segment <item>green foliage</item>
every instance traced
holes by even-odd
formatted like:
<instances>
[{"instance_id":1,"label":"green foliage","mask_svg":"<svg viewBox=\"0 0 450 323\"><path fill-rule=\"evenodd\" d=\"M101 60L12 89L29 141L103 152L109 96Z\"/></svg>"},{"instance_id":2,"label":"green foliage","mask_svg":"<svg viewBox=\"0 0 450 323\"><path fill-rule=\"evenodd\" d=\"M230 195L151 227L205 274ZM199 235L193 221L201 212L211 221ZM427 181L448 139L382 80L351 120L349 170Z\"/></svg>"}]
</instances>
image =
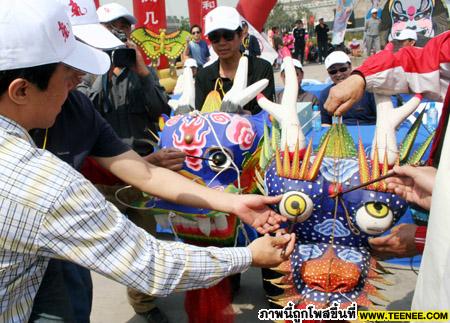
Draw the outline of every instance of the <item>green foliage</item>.
<instances>
[{"instance_id":1,"label":"green foliage","mask_svg":"<svg viewBox=\"0 0 450 323\"><path fill-rule=\"evenodd\" d=\"M302 6L298 6L293 10L289 10L289 11L285 9L282 3L277 3L271 12L267 20L265 25L265 29L275 26L279 27L281 31L285 30L290 31L294 26L297 19L302 19L306 30L307 26L307 19L312 13L310 10Z\"/></svg>"}]
</instances>

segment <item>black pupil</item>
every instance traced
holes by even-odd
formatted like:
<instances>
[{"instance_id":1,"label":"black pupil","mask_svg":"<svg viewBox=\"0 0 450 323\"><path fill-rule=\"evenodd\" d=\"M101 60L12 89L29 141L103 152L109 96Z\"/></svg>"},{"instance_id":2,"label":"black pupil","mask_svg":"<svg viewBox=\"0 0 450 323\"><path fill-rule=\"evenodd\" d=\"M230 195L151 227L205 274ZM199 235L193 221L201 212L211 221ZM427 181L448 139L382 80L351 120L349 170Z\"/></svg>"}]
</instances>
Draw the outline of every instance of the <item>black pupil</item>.
<instances>
[{"instance_id":1,"label":"black pupil","mask_svg":"<svg viewBox=\"0 0 450 323\"><path fill-rule=\"evenodd\" d=\"M214 165L219 166L224 165L226 163L227 159L226 155L220 151L212 156L212 160L214 164Z\"/></svg>"},{"instance_id":2,"label":"black pupil","mask_svg":"<svg viewBox=\"0 0 450 323\"><path fill-rule=\"evenodd\" d=\"M300 205L299 202L295 201L291 202L291 207L294 209L299 209Z\"/></svg>"},{"instance_id":3,"label":"black pupil","mask_svg":"<svg viewBox=\"0 0 450 323\"><path fill-rule=\"evenodd\" d=\"M383 206L383 204L378 202L376 202L374 203L374 207L377 211L381 211Z\"/></svg>"}]
</instances>

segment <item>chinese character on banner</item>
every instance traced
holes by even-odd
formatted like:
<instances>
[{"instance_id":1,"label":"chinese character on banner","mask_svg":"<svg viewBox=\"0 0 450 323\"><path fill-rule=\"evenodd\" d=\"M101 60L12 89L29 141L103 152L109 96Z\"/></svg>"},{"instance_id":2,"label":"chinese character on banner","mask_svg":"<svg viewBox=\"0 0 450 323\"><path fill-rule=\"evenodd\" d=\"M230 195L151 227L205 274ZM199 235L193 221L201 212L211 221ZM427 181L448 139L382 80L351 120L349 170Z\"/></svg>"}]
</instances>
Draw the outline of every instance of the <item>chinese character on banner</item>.
<instances>
[{"instance_id":1,"label":"chinese character on banner","mask_svg":"<svg viewBox=\"0 0 450 323\"><path fill-rule=\"evenodd\" d=\"M204 31L204 18L208 12L209 12L215 8L217 7L217 0L202 0L201 5L201 14L202 28Z\"/></svg>"},{"instance_id":2,"label":"chinese character on banner","mask_svg":"<svg viewBox=\"0 0 450 323\"><path fill-rule=\"evenodd\" d=\"M160 29L165 29L167 25L166 16L165 4L165 0L133 0L133 5L134 15L138 21L134 28L144 27L152 31L157 34L160 34ZM165 57L161 57L159 68L164 68L168 66L167 60ZM144 55L146 58L146 63L149 64L150 60Z\"/></svg>"}]
</instances>

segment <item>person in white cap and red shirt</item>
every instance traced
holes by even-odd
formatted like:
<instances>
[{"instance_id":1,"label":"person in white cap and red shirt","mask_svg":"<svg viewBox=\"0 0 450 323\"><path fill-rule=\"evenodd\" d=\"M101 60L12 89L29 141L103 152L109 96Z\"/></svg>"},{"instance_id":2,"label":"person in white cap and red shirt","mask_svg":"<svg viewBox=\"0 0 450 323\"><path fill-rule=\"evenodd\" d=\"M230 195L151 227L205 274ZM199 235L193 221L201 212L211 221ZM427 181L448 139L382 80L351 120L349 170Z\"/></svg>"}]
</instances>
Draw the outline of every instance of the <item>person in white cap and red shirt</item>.
<instances>
[{"instance_id":1,"label":"person in white cap and red shirt","mask_svg":"<svg viewBox=\"0 0 450 323\"><path fill-rule=\"evenodd\" d=\"M325 60L325 66L330 78L333 83L322 91L319 100L320 104L319 105L321 113L321 120L323 125L332 125L332 116L325 110L323 105L327 98L330 90L337 84L341 83L351 75L352 69L351 61L348 55L341 51L334 51L327 56ZM348 125L367 125L376 123L376 106L373 94L366 92L362 98L352 106L352 108L343 115L343 122Z\"/></svg>"},{"instance_id":2,"label":"person in white cap and red shirt","mask_svg":"<svg viewBox=\"0 0 450 323\"><path fill-rule=\"evenodd\" d=\"M224 276L245 270L250 266L274 266L287 258L294 248L294 235L275 238L266 237L254 241L248 248L199 248L179 243L160 242L128 220L76 171L51 153L37 148L27 131L36 128L47 128L52 126L74 82L78 70L98 74L104 73L109 67L109 59L107 55L74 39L71 23L62 6L52 0L25 0L6 3L0 0L0 102L0 183L1 204L0 233L2 244L0 250L0 289L2 296L0 300L0 322L28 322L32 303L50 258L66 259L147 293L163 296L173 292L209 286L221 280ZM130 172L136 187L172 201L234 213L263 232L277 228L280 217L265 205L279 202L280 197L273 198L251 195L227 194L200 186L168 170L150 165L131 150L122 155L127 162L115 159L111 166L119 173ZM36 43L30 47L30 29ZM287 253L281 252L287 244Z\"/></svg>"},{"instance_id":3,"label":"person in white cap and red shirt","mask_svg":"<svg viewBox=\"0 0 450 323\"><path fill-rule=\"evenodd\" d=\"M296 59L292 59L295 69L297 76L298 83L299 89L298 93L297 102L311 102L313 106L319 104L318 98L313 94L304 90L301 85L304 75L303 67L300 61ZM280 74L281 79L283 84L285 84L285 64L284 61L281 65ZM280 91L277 95L277 103L281 103L284 91Z\"/></svg>"},{"instance_id":4,"label":"person in white cap and red shirt","mask_svg":"<svg viewBox=\"0 0 450 323\"><path fill-rule=\"evenodd\" d=\"M365 40L368 57L373 53L377 53L380 49L380 26L381 22L378 18L378 9L374 7L371 11L371 17L366 20L365 27Z\"/></svg>"},{"instance_id":5,"label":"person in white cap and red shirt","mask_svg":"<svg viewBox=\"0 0 450 323\"><path fill-rule=\"evenodd\" d=\"M223 6L220 6L209 12L205 17L205 28L204 33L208 37L215 52L218 56L218 59L210 65L198 71L196 79L195 103L196 109L200 110L208 94L215 89L216 79L222 79L223 87L225 93L231 89L233 82L241 56L240 48L242 39L241 17L235 8ZM251 56L248 59L248 76L247 85L252 84L262 79L269 79L269 84L262 93L271 100L275 100L275 92L273 70L269 62L257 57ZM255 114L261 111L261 109L254 98L242 108L250 113Z\"/></svg>"},{"instance_id":6,"label":"person in white cap and red shirt","mask_svg":"<svg viewBox=\"0 0 450 323\"><path fill-rule=\"evenodd\" d=\"M416 31L412 30L413 29L405 28L407 29L403 29L395 39L401 42L401 46L404 47L411 46L415 46L415 45L417 41L417 35Z\"/></svg>"}]
</instances>

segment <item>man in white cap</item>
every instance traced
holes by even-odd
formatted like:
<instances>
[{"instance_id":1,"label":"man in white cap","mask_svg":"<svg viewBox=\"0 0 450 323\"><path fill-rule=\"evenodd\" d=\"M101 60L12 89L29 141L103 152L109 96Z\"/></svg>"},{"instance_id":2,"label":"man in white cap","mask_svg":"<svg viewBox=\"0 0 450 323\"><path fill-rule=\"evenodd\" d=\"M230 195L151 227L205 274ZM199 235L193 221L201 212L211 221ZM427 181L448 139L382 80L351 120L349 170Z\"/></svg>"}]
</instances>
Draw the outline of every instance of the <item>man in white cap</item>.
<instances>
[{"instance_id":1,"label":"man in white cap","mask_svg":"<svg viewBox=\"0 0 450 323\"><path fill-rule=\"evenodd\" d=\"M327 98L331 88L345 80L351 75L352 69L351 61L348 55L341 51L334 51L325 58L325 66L330 77L333 83L330 86L323 90L319 98L322 124L327 125L332 125L332 116L325 110L323 105ZM358 124L362 125L367 124L376 124L376 106L373 94L366 92L362 98L352 106L352 108L343 115L343 123L350 125L354 125Z\"/></svg>"},{"instance_id":2,"label":"man in white cap","mask_svg":"<svg viewBox=\"0 0 450 323\"><path fill-rule=\"evenodd\" d=\"M83 94L73 89L64 104L61 111L52 127L45 129L33 129L30 134L37 145L53 153L80 172L87 156L91 156L110 172L109 161L130 150L129 146L122 142L111 127L95 109L89 99ZM30 322L51 318L54 322L58 318L65 321L88 322L92 305L92 282L89 270L71 262L52 258L49 263L34 302ZM124 46L124 44L105 27L100 24L95 5L94 0L59 0L65 7L73 28L74 35L85 43L101 49L108 50ZM147 156L147 160L153 164L175 170L182 168L185 153L168 149L163 149L151 155ZM156 317L159 322L163 322L160 312L155 306L149 316ZM130 218L141 214L128 214ZM126 182L130 179L121 177ZM80 81L75 79L75 85ZM77 78L83 75L78 73Z\"/></svg>"},{"instance_id":3,"label":"man in white cap","mask_svg":"<svg viewBox=\"0 0 450 323\"><path fill-rule=\"evenodd\" d=\"M216 80L221 78L225 93L231 89L233 82L241 56L240 48L242 39L241 18L236 9L231 7L221 6L209 12L205 17L205 34L209 39L215 52L218 56L218 60L212 64L198 71L196 79L196 86L195 101L196 109L200 110L208 94L215 89ZM262 79L269 79L269 84L262 93L271 100L275 100L275 94L273 70L269 62L257 57L251 56L248 59L248 74L247 85L252 84ZM255 98L242 108L253 114L255 114L261 111Z\"/></svg>"},{"instance_id":4,"label":"man in white cap","mask_svg":"<svg viewBox=\"0 0 450 323\"><path fill-rule=\"evenodd\" d=\"M198 248L177 243L159 242L129 221L113 206L105 201L102 195L76 171L47 151L37 149L26 130L51 127L65 100L78 70L99 74L103 73L109 68L109 58L103 53L75 40L69 18L57 2L46 0L27 0L8 2L1 0L0 5L0 103L0 188L1 201L0 234L2 242L0 250L0 289L2 296L0 300L0 322L27 322L35 295L50 258L62 258L84 266L149 294L166 295L175 290L184 290L212 285L227 275L246 270L250 264L258 266L274 266L290 254L294 245L293 235L276 239L265 237L254 242L247 248ZM198 207L212 208L237 214L245 221L254 225L261 233L277 227L278 216L264 205L279 202L279 198L225 194L199 186L172 172L150 165L133 152L129 150L126 155L130 168L117 160L110 166L118 172L131 172L136 186L170 200ZM34 46L29 46L30 29L36 42ZM136 171L148 173L146 178L136 177ZM284 258L282 251L285 244L289 244ZM160 185L164 182L174 184Z\"/></svg>"},{"instance_id":5,"label":"man in white cap","mask_svg":"<svg viewBox=\"0 0 450 323\"><path fill-rule=\"evenodd\" d=\"M130 39L130 35L132 30L132 25L136 24L137 22L136 18L123 6L117 3L108 3L98 8L97 12L100 23L106 24L107 28L124 33L127 39Z\"/></svg>"},{"instance_id":6,"label":"man in white cap","mask_svg":"<svg viewBox=\"0 0 450 323\"><path fill-rule=\"evenodd\" d=\"M380 35L379 37L380 29L380 25L381 21L378 18L378 9L374 8L371 11L371 17L366 21L365 26L365 38L367 53L368 56L379 51L380 49Z\"/></svg>"},{"instance_id":7,"label":"man in white cap","mask_svg":"<svg viewBox=\"0 0 450 323\"><path fill-rule=\"evenodd\" d=\"M116 50L111 54L113 63L110 72L96 79L92 85L85 92L93 102L96 108L111 125L120 138L142 156L146 156L153 151L153 147L148 142L150 129L155 134L158 130L157 123L161 114L169 115L171 110L168 104L168 97L160 83L155 70L147 66L141 53L130 39L131 27L137 21L126 8L116 3L110 3L99 7L97 11L100 22L123 41L129 49L122 49ZM119 60L115 58L124 58Z\"/></svg>"},{"instance_id":8,"label":"man in white cap","mask_svg":"<svg viewBox=\"0 0 450 323\"><path fill-rule=\"evenodd\" d=\"M403 48L404 47L411 46L415 46L415 45L417 41L417 35L416 31L412 30L413 29L405 28L407 29L403 29L396 38L396 40L400 41Z\"/></svg>"},{"instance_id":9,"label":"man in white cap","mask_svg":"<svg viewBox=\"0 0 450 323\"><path fill-rule=\"evenodd\" d=\"M296 59L292 59L296 71L299 89L298 93L297 102L311 102L313 106L318 105L319 101L317 97L313 94L304 90L301 85L304 76L303 67L300 61ZM283 84L285 84L285 63L283 62L281 66L280 75ZM284 91L280 91L277 95L277 102L281 103Z\"/></svg>"}]
</instances>

